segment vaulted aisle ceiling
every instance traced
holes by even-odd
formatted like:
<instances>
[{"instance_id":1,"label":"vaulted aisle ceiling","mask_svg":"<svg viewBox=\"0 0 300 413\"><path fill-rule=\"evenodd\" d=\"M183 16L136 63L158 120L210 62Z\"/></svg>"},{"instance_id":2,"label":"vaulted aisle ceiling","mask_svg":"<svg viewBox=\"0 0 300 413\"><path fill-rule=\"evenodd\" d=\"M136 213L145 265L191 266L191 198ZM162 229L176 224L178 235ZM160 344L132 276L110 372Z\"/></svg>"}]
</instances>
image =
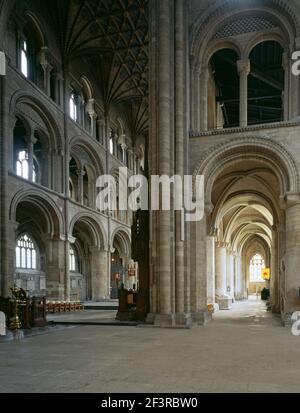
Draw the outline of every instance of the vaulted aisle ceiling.
<instances>
[{"instance_id":1,"label":"vaulted aisle ceiling","mask_svg":"<svg viewBox=\"0 0 300 413\"><path fill-rule=\"evenodd\" d=\"M130 101L136 107L135 111L144 117L137 122L144 124L148 99L148 0L46 0L42 2L38 0L33 0L37 9L51 24L59 45L62 59L65 64L70 64L74 59L83 58L89 63L96 82L101 90L104 106L108 111L112 104L117 104Z\"/></svg>"}]
</instances>

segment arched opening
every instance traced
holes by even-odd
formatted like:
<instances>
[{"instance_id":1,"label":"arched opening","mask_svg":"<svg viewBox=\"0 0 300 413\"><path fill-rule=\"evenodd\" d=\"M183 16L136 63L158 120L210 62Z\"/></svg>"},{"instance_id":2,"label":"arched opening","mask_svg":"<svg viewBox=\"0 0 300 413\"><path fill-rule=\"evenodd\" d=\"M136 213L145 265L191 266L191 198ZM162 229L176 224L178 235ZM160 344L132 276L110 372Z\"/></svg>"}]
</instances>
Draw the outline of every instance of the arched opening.
<instances>
[{"instance_id":1,"label":"arched opening","mask_svg":"<svg viewBox=\"0 0 300 413\"><path fill-rule=\"evenodd\" d=\"M119 250L115 248L115 250L111 255L111 271L110 290L111 290L110 294L110 298L113 299L118 299L118 291L122 284L125 285L126 270L123 266L122 259L121 260Z\"/></svg>"},{"instance_id":2,"label":"arched opening","mask_svg":"<svg viewBox=\"0 0 300 413\"><path fill-rule=\"evenodd\" d=\"M260 124L283 121L284 117L284 111L283 98L285 91L285 76L283 64L283 57L284 49L278 42L270 40L257 44L252 50L249 57L250 61L250 73L248 79L248 125Z\"/></svg>"},{"instance_id":3,"label":"arched opening","mask_svg":"<svg viewBox=\"0 0 300 413\"><path fill-rule=\"evenodd\" d=\"M18 53L18 65L21 72L25 77L36 83L42 90L44 86L44 76L42 67L39 63L38 59L40 51L44 43L43 35L35 19L31 16L27 15L25 25L19 30L18 35L18 43L17 47Z\"/></svg>"},{"instance_id":4,"label":"arched opening","mask_svg":"<svg viewBox=\"0 0 300 413\"><path fill-rule=\"evenodd\" d=\"M19 286L28 291L30 295L43 296L45 295L59 297L58 288L60 280L60 268L64 258L62 246L58 236L60 232L60 226L59 219L56 212L46 200L38 196L31 195L25 198L18 203L16 207L16 214L15 218L17 223L15 238L14 273L14 282Z\"/></svg>"},{"instance_id":5,"label":"arched opening","mask_svg":"<svg viewBox=\"0 0 300 413\"><path fill-rule=\"evenodd\" d=\"M78 103L78 98L73 90L71 94L70 93L69 104L69 112L71 119L75 121L76 123L78 120L78 114L79 110Z\"/></svg>"},{"instance_id":6,"label":"arched opening","mask_svg":"<svg viewBox=\"0 0 300 413\"><path fill-rule=\"evenodd\" d=\"M236 127L239 125L239 77L237 69L237 62L239 58L237 52L231 49L223 49L214 53L210 61L210 69L212 74L212 78L208 84L208 106L209 110L208 117L208 128L211 129L221 128Z\"/></svg>"},{"instance_id":7,"label":"arched opening","mask_svg":"<svg viewBox=\"0 0 300 413\"><path fill-rule=\"evenodd\" d=\"M275 312L285 313L289 300L287 292L290 288L294 295L296 280L291 263L289 273L281 263L294 259L289 253L285 243L294 244L295 240L290 237L284 238L282 231L288 224L290 233L295 231L292 219L298 207L291 203L287 207L283 200L298 186L298 174L292 157L279 145L265 139L249 138L247 142L241 139L229 141L222 146L217 146L204 156L197 173L205 176L206 213L202 222L193 226L191 239L196 240L195 244L191 243L192 252L192 271L196 276L192 280L192 306L198 303L219 304L220 308L230 308L236 301L246 300L249 294L258 292L266 287L270 293L270 308ZM265 283L260 279L255 282L250 281L250 262L257 254L263 257L264 265L269 272L270 280L266 279ZM200 279L207 285L205 297L201 295L201 288L197 286ZM197 257L200 251L207 251L202 264ZM207 232L207 238L203 242L203 234Z\"/></svg>"},{"instance_id":8,"label":"arched opening","mask_svg":"<svg viewBox=\"0 0 300 413\"><path fill-rule=\"evenodd\" d=\"M38 167L36 158L34 156L34 143L30 139L28 131L24 123L17 117L13 133L14 139L14 170L17 175L22 178L33 182L37 182L37 177Z\"/></svg>"},{"instance_id":9,"label":"arched opening","mask_svg":"<svg viewBox=\"0 0 300 413\"><path fill-rule=\"evenodd\" d=\"M255 255L251 257L250 262L249 268L250 278L250 283L257 283L264 282L264 280L262 276L262 272L266 267L265 261L263 257L258 253L255 254Z\"/></svg>"},{"instance_id":10,"label":"arched opening","mask_svg":"<svg viewBox=\"0 0 300 413\"><path fill-rule=\"evenodd\" d=\"M31 238L28 234L24 234L19 237L16 243L16 269L36 270L38 268L37 259L37 249L36 244Z\"/></svg>"},{"instance_id":11,"label":"arched opening","mask_svg":"<svg viewBox=\"0 0 300 413\"><path fill-rule=\"evenodd\" d=\"M45 252L41 243L40 242L41 249L39 248L38 243L32 235L28 232L21 234L17 237L15 247L15 274L14 281L17 286L34 295L45 295L46 291L46 283L45 260Z\"/></svg>"},{"instance_id":12,"label":"arched opening","mask_svg":"<svg viewBox=\"0 0 300 413\"><path fill-rule=\"evenodd\" d=\"M113 237L113 247L114 251L111 255L111 263L110 286L110 296L113 300L118 298L118 289L122 287L126 289L131 290L136 289L138 284L138 273L137 268L131 258L131 243L129 235L120 229L119 231L116 231ZM129 267L136 268L133 272L129 271Z\"/></svg>"},{"instance_id":13,"label":"arched opening","mask_svg":"<svg viewBox=\"0 0 300 413\"><path fill-rule=\"evenodd\" d=\"M267 287L267 285L266 281L263 277L263 272L266 268L266 262L264 258L261 254L257 252L254 256L253 254L250 259L249 266L249 282L248 293L257 295L261 294L262 290Z\"/></svg>"},{"instance_id":14,"label":"arched opening","mask_svg":"<svg viewBox=\"0 0 300 413\"><path fill-rule=\"evenodd\" d=\"M93 147L89 147L86 143L74 143L70 150L71 156L69 163L69 195L71 199L85 206L92 208L96 208L96 195L97 191L96 186L96 181L97 177L103 174L103 170L101 160L100 160L96 151Z\"/></svg>"},{"instance_id":15,"label":"arched opening","mask_svg":"<svg viewBox=\"0 0 300 413\"><path fill-rule=\"evenodd\" d=\"M94 245L93 236L89 227L84 222L78 221L74 226L73 236L76 238L75 244L70 246L70 264L73 264L70 268L70 278L71 290L70 294L73 299L89 300L92 299L92 295L91 264L89 260L90 254L90 247Z\"/></svg>"},{"instance_id":16,"label":"arched opening","mask_svg":"<svg viewBox=\"0 0 300 413\"><path fill-rule=\"evenodd\" d=\"M90 300L95 301L99 301L108 298L108 262L107 260L108 254L104 249L104 243L102 235L102 231L98 224L91 218L87 217L81 217L72 225L73 229L72 234L74 241L70 246L69 255L69 271L70 269L71 298L86 301Z\"/></svg>"},{"instance_id":17,"label":"arched opening","mask_svg":"<svg viewBox=\"0 0 300 413\"><path fill-rule=\"evenodd\" d=\"M79 201L78 194L78 176L77 174L78 168L76 160L72 157L71 158L69 162L69 196L72 200L77 202Z\"/></svg>"}]
</instances>

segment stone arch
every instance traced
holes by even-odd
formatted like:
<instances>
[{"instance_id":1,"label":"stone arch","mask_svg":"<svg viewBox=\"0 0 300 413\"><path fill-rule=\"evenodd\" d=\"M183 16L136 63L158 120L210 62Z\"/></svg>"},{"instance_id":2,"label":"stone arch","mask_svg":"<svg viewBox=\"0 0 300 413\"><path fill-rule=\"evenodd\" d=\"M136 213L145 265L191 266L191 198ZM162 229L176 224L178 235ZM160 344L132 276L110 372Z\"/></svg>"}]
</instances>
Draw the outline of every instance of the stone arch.
<instances>
[{"instance_id":1,"label":"stone arch","mask_svg":"<svg viewBox=\"0 0 300 413\"><path fill-rule=\"evenodd\" d=\"M209 204L211 200L212 187L217 176L226 166L238 159L255 157L256 162L259 160L264 163L267 163L279 180L281 197L283 198L288 193L299 193L299 171L295 161L291 154L282 145L267 138L248 137L229 140L231 141L220 144L212 148L206 152L196 167L193 175L194 193L195 191L196 175L204 175L205 183L205 198Z\"/></svg>"},{"instance_id":2,"label":"stone arch","mask_svg":"<svg viewBox=\"0 0 300 413\"><path fill-rule=\"evenodd\" d=\"M249 236L245 239L241 248L241 254L243 258L243 262L245 275L245 280L247 289L251 286L250 273L250 261L254 256L254 255L258 254L264 259L266 267L270 267L271 263L270 245L268 243L264 238L258 235ZM256 286L256 290L259 283L251 282ZM256 293L253 289L250 293Z\"/></svg>"},{"instance_id":3,"label":"stone arch","mask_svg":"<svg viewBox=\"0 0 300 413\"><path fill-rule=\"evenodd\" d=\"M235 51L240 59L242 58L242 47L239 42L234 39L227 40L225 39L221 39L219 40L213 41L211 45L206 51L203 60L203 67L207 67L211 58L212 58L215 53L221 50L225 49L229 49Z\"/></svg>"},{"instance_id":4,"label":"stone arch","mask_svg":"<svg viewBox=\"0 0 300 413\"><path fill-rule=\"evenodd\" d=\"M93 89L92 85L88 78L84 75L81 77L81 81L83 88L84 95L86 96L87 100L93 99L93 94L94 96Z\"/></svg>"},{"instance_id":5,"label":"stone arch","mask_svg":"<svg viewBox=\"0 0 300 413\"><path fill-rule=\"evenodd\" d=\"M113 232L111 236L111 246L113 246L115 240L116 241L117 241L120 248L119 254L129 258L131 257L131 235L129 231L124 228L116 228Z\"/></svg>"},{"instance_id":6,"label":"stone arch","mask_svg":"<svg viewBox=\"0 0 300 413\"><path fill-rule=\"evenodd\" d=\"M242 6L240 0L227 0L226 2L219 0L196 20L192 27L191 53L194 58L196 66L200 66L204 52L215 33L220 29L227 19L232 18L233 14L245 13L253 11L260 12L268 15L277 21L284 32L287 36L288 44L293 44L295 39L300 33L300 22L297 17L298 13L292 2L284 3L280 0L273 0L253 1L251 7L246 4Z\"/></svg>"},{"instance_id":7,"label":"stone arch","mask_svg":"<svg viewBox=\"0 0 300 413\"><path fill-rule=\"evenodd\" d=\"M258 207L265 209L265 213L260 212L268 221L273 219L277 222L279 219L279 212L278 207L274 198L273 199L263 194L252 191L240 191L239 193L232 195L230 200L224 203L224 197L222 196L220 201L215 207L212 216L212 225L214 228L222 218L222 216L226 215L230 210L240 205L242 208L250 206L254 209L258 209ZM235 213L238 214L238 211ZM269 216L266 214L269 213Z\"/></svg>"},{"instance_id":8,"label":"stone arch","mask_svg":"<svg viewBox=\"0 0 300 413\"><path fill-rule=\"evenodd\" d=\"M244 50L244 55L245 59L248 59L253 49L258 45L265 42L269 41L273 41L279 43L282 47L284 51L284 52L288 52L289 46L289 45L286 40L279 33L275 32L272 32L261 35L263 34L258 34L249 40L249 41Z\"/></svg>"},{"instance_id":9,"label":"stone arch","mask_svg":"<svg viewBox=\"0 0 300 413\"><path fill-rule=\"evenodd\" d=\"M97 175L96 180L100 175L104 174L104 169L103 165L105 165L105 161L101 155L100 154L99 148L97 143L91 142L87 142L80 136L74 136L70 141L70 153L72 153L72 150L77 146L84 152L87 154L91 161L93 166L95 169Z\"/></svg>"},{"instance_id":10,"label":"stone arch","mask_svg":"<svg viewBox=\"0 0 300 413\"><path fill-rule=\"evenodd\" d=\"M106 250L108 249L107 235L104 227L102 223L96 220L92 213L82 212L74 216L70 223L69 228L69 234L72 236L75 224L79 222L85 224L89 231L91 236L91 240L92 240L95 247Z\"/></svg>"},{"instance_id":11,"label":"stone arch","mask_svg":"<svg viewBox=\"0 0 300 413\"><path fill-rule=\"evenodd\" d=\"M35 35L38 36L39 44L43 47L46 45L45 36L40 23L38 17L30 11L28 10L25 15L26 15L28 22L35 32Z\"/></svg>"},{"instance_id":12,"label":"stone arch","mask_svg":"<svg viewBox=\"0 0 300 413\"><path fill-rule=\"evenodd\" d=\"M269 257L269 253L268 255L267 253L269 249L269 246L265 240L264 239L257 235L253 235L248 237L243 241L243 247L246 251L246 255L253 255L256 253L260 253L265 259L265 261L268 261ZM257 245L260 245L260 248L257 247Z\"/></svg>"},{"instance_id":13,"label":"stone arch","mask_svg":"<svg viewBox=\"0 0 300 413\"><path fill-rule=\"evenodd\" d=\"M10 103L10 114L13 121L14 119L14 115L20 117L23 119L27 120L27 123L35 124L34 129L42 129L45 133L49 135L49 147L54 150L62 150L64 146L62 138L62 132L54 117L43 103L29 92L19 91L12 96ZM25 105L26 111L22 110Z\"/></svg>"},{"instance_id":14,"label":"stone arch","mask_svg":"<svg viewBox=\"0 0 300 413\"><path fill-rule=\"evenodd\" d=\"M27 202L32 204L36 206L41 212L45 219L47 227L46 232L51 236L61 236L65 234L65 225L63 216L61 212L51 197L40 191L32 189L28 190L23 190L23 189L16 193L11 202L10 207L9 213L9 217L12 222L16 222L17 210L18 206L23 202Z\"/></svg>"}]
</instances>

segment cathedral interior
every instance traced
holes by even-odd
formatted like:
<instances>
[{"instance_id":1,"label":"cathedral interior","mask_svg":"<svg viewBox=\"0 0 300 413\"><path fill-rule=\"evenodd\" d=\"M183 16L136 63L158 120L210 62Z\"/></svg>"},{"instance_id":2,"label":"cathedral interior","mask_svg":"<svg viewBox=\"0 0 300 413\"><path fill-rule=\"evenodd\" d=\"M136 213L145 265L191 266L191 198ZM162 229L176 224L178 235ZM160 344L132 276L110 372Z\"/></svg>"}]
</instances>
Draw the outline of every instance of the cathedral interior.
<instances>
[{"instance_id":1,"label":"cathedral interior","mask_svg":"<svg viewBox=\"0 0 300 413\"><path fill-rule=\"evenodd\" d=\"M300 348L297 344L300 313L300 193L300 73L300 0L0 0L0 360L0 392L177 392L299 392ZM192 177L192 196L197 192L197 177L204 176L202 220L187 221L182 210L133 210L122 208L118 195L114 211L99 208L99 177L109 175L115 179L117 191L122 184L120 168L127 168L128 176ZM27 379L24 370L39 373ZM132 363L132 372L125 371Z\"/></svg>"}]
</instances>

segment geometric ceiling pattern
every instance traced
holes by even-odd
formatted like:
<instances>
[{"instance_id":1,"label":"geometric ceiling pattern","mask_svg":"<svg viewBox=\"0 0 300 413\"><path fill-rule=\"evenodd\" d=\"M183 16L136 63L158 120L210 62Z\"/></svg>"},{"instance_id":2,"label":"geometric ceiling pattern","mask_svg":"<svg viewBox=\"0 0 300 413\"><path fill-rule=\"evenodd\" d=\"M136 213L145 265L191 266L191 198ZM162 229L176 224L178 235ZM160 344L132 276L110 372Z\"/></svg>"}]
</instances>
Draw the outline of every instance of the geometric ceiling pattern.
<instances>
[{"instance_id":1,"label":"geometric ceiling pattern","mask_svg":"<svg viewBox=\"0 0 300 413\"><path fill-rule=\"evenodd\" d=\"M241 34L267 30L277 27L273 22L266 18L262 16L243 16L236 20L234 20L227 24L216 33L215 38L218 39L232 37Z\"/></svg>"},{"instance_id":2,"label":"geometric ceiling pattern","mask_svg":"<svg viewBox=\"0 0 300 413\"><path fill-rule=\"evenodd\" d=\"M106 87L106 94L105 99L110 103L117 101L121 97L125 99L139 98L145 99L148 95L148 32L149 28L148 17L148 0L35 0L36 6L47 13L47 18L55 29L63 56L67 63L80 56L91 60L93 66L97 66L93 72L110 83Z\"/></svg>"}]
</instances>

